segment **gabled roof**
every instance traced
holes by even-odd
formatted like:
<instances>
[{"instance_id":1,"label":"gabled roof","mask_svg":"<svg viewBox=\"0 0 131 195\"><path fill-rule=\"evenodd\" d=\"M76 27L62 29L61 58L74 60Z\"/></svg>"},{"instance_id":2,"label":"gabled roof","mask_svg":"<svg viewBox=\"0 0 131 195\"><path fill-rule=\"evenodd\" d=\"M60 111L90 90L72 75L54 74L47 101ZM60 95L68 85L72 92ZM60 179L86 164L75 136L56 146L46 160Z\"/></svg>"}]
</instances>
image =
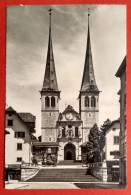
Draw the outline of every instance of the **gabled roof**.
<instances>
[{"instance_id":1,"label":"gabled roof","mask_svg":"<svg viewBox=\"0 0 131 195\"><path fill-rule=\"evenodd\" d=\"M35 121L36 117L30 113L17 113L11 106L5 110L5 113L13 113L17 115L28 128L28 130L29 130L33 133L35 133L35 128L34 130L35 126Z\"/></svg>"},{"instance_id":2,"label":"gabled roof","mask_svg":"<svg viewBox=\"0 0 131 195\"><path fill-rule=\"evenodd\" d=\"M16 112L11 106L7 108L6 111L7 112L17 113Z\"/></svg>"},{"instance_id":3,"label":"gabled roof","mask_svg":"<svg viewBox=\"0 0 131 195\"><path fill-rule=\"evenodd\" d=\"M59 119L57 120L61 120L62 118L63 113L65 115L67 113L73 113L77 119L77 120L81 121L81 118L79 113L75 111L71 105L68 105L65 110L61 113L59 115Z\"/></svg>"},{"instance_id":4,"label":"gabled roof","mask_svg":"<svg viewBox=\"0 0 131 195\"><path fill-rule=\"evenodd\" d=\"M109 125L108 123L107 129L106 127L104 134L105 132L105 135L109 128L110 128L116 123L120 123L120 119L119 119L112 121ZM115 129L114 128L114 130L115 130Z\"/></svg>"},{"instance_id":5,"label":"gabled roof","mask_svg":"<svg viewBox=\"0 0 131 195\"><path fill-rule=\"evenodd\" d=\"M78 114L73 108L71 105L68 105L65 110L64 110L62 114L69 112L74 112L74 113Z\"/></svg>"},{"instance_id":6,"label":"gabled roof","mask_svg":"<svg viewBox=\"0 0 131 195\"><path fill-rule=\"evenodd\" d=\"M18 113L18 114L23 121L26 122L35 122L36 117L30 113Z\"/></svg>"}]
</instances>

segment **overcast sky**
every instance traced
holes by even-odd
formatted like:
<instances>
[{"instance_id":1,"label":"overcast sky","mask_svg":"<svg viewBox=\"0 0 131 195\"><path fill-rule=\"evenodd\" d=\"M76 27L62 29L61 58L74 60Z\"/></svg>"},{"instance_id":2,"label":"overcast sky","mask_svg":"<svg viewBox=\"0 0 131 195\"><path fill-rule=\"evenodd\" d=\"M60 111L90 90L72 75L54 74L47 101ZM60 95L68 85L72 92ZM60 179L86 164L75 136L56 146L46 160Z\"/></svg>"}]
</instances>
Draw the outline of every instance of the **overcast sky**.
<instances>
[{"instance_id":1,"label":"overcast sky","mask_svg":"<svg viewBox=\"0 0 131 195\"><path fill-rule=\"evenodd\" d=\"M90 6L90 26L91 42L94 70L97 84L100 91L103 91L100 93L99 112L99 126L108 118L115 121L119 116L119 97L117 94L120 88L120 80L114 76L126 53L126 6L122 5L59 5L47 6L43 5L41 6L7 6L7 39L6 62L6 102L8 106L12 106L17 112L29 112L36 116L36 129L37 135L41 135L41 104L39 91L42 89L46 62L48 40L49 24L48 8L53 7L52 20L52 27L53 47L56 71L59 90L61 91L60 112L62 112L68 104L72 105L77 112L78 110L78 97L81 84L84 66L86 48L87 38L88 16L88 9Z\"/></svg>"}]
</instances>

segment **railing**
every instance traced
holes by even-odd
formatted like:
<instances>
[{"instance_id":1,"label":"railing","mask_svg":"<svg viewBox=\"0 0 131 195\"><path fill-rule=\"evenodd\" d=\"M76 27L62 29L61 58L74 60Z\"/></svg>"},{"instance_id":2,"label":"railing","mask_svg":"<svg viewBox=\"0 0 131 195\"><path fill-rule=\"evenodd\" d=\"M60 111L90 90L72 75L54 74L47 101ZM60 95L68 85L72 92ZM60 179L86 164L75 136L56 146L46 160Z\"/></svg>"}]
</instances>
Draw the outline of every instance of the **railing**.
<instances>
[{"instance_id":1,"label":"railing","mask_svg":"<svg viewBox=\"0 0 131 195\"><path fill-rule=\"evenodd\" d=\"M22 167L27 168L25 167L30 168L38 167L40 165L39 162L37 163L22 163L21 166L22 168L24 168Z\"/></svg>"}]
</instances>

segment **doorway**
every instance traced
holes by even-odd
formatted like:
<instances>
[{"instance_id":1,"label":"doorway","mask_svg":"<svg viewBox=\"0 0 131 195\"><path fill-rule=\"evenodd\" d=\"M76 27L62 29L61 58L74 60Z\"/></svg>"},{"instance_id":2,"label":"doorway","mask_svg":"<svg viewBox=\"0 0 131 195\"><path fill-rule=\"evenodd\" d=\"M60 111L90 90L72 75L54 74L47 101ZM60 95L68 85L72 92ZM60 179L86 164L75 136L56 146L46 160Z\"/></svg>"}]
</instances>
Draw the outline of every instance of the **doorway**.
<instances>
[{"instance_id":1,"label":"doorway","mask_svg":"<svg viewBox=\"0 0 131 195\"><path fill-rule=\"evenodd\" d=\"M64 160L76 160L76 148L74 144L69 143L65 145L64 150Z\"/></svg>"}]
</instances>

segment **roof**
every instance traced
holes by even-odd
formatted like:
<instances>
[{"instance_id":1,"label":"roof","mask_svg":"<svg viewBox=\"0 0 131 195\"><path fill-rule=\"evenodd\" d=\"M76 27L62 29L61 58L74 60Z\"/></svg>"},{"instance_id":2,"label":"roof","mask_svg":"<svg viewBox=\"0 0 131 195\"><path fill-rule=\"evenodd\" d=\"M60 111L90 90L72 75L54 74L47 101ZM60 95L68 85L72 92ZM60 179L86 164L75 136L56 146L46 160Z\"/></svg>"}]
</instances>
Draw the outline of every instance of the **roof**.
<instances>
[{"instance_id":1,"label":"roof","mask_svg":"<svg viewBox=\"0 0 131 195\"><path fill-rule=\"evenodd\" d=\"M126 56L125 56L120 66L115 75L117 77L121 77L121 76L124 72L126 69Z\"/></svg>"},{"instance_id":2,"label":"roof","mask_svg":"<svg viewBox=\"0 0 131 195\"><path fill-rule=\"evenodd\" d=\"M87 145L87 141L83 143L79 146L82 147L86 147Z\"/></svg>"},{"instance_id":3,"label":"roof","mask_svg":"<svg viewBox=\"0 0 131 195\"><path fill-rule=\"evenodd\" d=\"M7 112L12 112L16 113L16 112L11 106L7 108L6 111Z\"/></svg>"},{"instance_id":4,"label":"roof","mask_svg":"<svg viewBox=\"0 0 131 195\"><path fill-rule=\"evenodd\" d=\"M88 16L88 30L87 45L86 51L85 62L83 76L80 92L90 91L93 92L91 91L99 92L95 79L95 77L93 65L92 55L91 48L90 32L89 23L89 13Z\"/></svg>"},{"instance_id":5,"label":"roof","mask_svg":"<svg viewBox=\"0 0 131 195\"><path fill-rule=\"evenodd\" d=\"M5 134L10 134L10 132L6 130L5 129Z\"/></svg>"},{"instance_id":6,"label":"roof","mask_svg":"<svg viewBox=\"0 0 131 195\"><path fill-rule=\"evenodd\" d=\"M43 84L42 91L59 91L58 88L57 80L56 76L55 65L54 60L53 49L52 42L51 27L51 16L50 14L50 18L49 33L48 47L47 56L46 64L45 73L44 80Z\"/></svg>"},{"instance_id":7,"label":"roof","mask_svg":"<svg viewBox=\"0 0 131 195\"><path fill-rule=\"evenodd\" d=\"M18 114L23 121L26 122L35 122L36 117L30 113L18 113Z\"/></svg>"},{"instance_id":8,"label":"roof","mask_svg":"<svg viewBox=\"0 0 131 195\"><path fill-rule=\"evenodd\" d=\"M35 121L36 117L30 113L17 113L11 106L4 111L7 113L13 113L17 115L24 123L28 128L30 130L31 130L32 133L35 133L35 128L34 130L35 126Z\"/></svg>"},{"instance_id":9,"label":"roof","mask_svg":"<svg viewBox=\"0 0 131 195\"><path fill-rule=\"evenodd\" d=\"M41 147L58 147L60 145L58 143L54 142L36 142L32 143L34 145L32 146Z\"/></svg>"},{"instance_id":10,"label":"roof","mask_svg":"<svg viewBox=\"0 0 131 195\"><path fill-rule=\"evenodd\" d=\"M65 113L69 112L73 112L77 114L80 114L76 112L71 105L68 105L65 110L64 110L62 114Z\"/></svg>"},{"instance_id":11,"label":"roof","mask_svg":"<svg viewBox=\"0 0 131 195\"><path fill-rule=\"evenodd\" d=\"M106 129L105 130L105 134L108 130L108 129L116 123L120 123L120 119L118 119L113 121L109 124L108 124ZM114 130L115 130L115 129L114 128Z\"/></svg>"},{"instance_id":12,"label":"roof","mask_svg":"<svg viewBox=\"0 0 131 195\"><path fill-rule=\"evenodd\" d=\"M71 105L68 105L65 110L61 113L59 115L58 121L59 119L61 122L62 118L62 115L68 113L73 113L79 122L80 120L81 122L81 118L79 113L75 111Z\"/></svg>"}]
</instances>

